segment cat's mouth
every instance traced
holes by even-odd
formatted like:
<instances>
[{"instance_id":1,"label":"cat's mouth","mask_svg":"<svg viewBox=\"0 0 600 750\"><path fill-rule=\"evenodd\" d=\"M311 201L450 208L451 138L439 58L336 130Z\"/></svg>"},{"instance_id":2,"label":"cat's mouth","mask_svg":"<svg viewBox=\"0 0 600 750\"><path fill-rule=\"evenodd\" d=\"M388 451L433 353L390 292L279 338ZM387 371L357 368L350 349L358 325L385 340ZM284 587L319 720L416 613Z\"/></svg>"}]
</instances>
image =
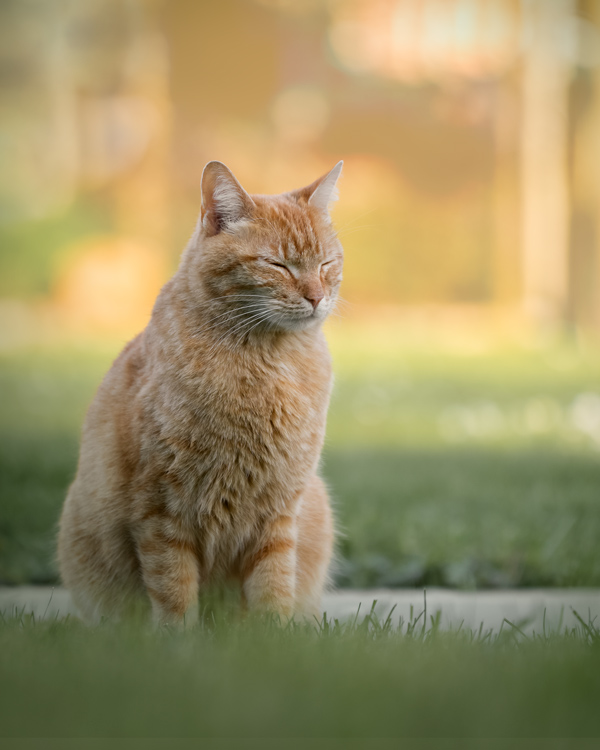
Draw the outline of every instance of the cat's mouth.
<instances>
[{"instance_id":1,"label":"cat's mouth","mask_svg":"<svg viewBox=\"0 0 600 750\"><path fill-rule=\"evenodd\" d=\"M271 321L271 325L277 329L296 331L311 327L323 322L326 318L329 312L330 308L329 304L324 304L325 300L315 307L306 305L291 305L288 307L280 306L273 314Z\"/></svg>"},{"instance_id":2,"label":"cat's mouth","mask_svg":"<svg viewBox=\"0 0 600 750\"><path fill-rule=\"evenodd\" d=\"M309 326L315 323L322 322L326 316L326 312L317 308L317 309L311 311L307 311L292 317L290 315L290 322L300 328Z\"/></svg>"}]
</instances>

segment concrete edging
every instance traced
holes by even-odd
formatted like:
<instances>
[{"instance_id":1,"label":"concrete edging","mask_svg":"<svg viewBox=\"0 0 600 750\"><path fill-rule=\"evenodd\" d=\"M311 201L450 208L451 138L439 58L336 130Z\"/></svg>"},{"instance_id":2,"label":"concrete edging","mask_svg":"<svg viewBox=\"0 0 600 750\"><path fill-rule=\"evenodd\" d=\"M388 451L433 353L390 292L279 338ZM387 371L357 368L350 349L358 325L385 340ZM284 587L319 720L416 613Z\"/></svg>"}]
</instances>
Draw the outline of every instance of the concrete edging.
<instances>
[{"instance_id":1,"label":"concrete edging","mask_svg":"<svg viewBox=\"0 0 600 750\"><path fill-rule=\"evenodd\" d=\"M392 622L397 626L401 618L405 622L420 615L427 605L427 625L431 624L430 618L441 611L440 626L445 629L454 628L480 629L497 631L510 625L502 624L505 618L529 633L533 631L541 632L544 625L547 631L577 626L576 612L587 622L589 618L600 620L600 589L529 589L468 592L434 588L428 590L406 589L340 590L326 594L323 601L323 609L330 619L344 620L358 616L359 622L370 610L376 599L375 611L380 619L386 619L393 606ZM24 586L20 587L0 587L0 612L6 617L18 612L31 613L40 618L52 619L77 614L68 593L64 588Z\"/></svg>"}]
</instances>

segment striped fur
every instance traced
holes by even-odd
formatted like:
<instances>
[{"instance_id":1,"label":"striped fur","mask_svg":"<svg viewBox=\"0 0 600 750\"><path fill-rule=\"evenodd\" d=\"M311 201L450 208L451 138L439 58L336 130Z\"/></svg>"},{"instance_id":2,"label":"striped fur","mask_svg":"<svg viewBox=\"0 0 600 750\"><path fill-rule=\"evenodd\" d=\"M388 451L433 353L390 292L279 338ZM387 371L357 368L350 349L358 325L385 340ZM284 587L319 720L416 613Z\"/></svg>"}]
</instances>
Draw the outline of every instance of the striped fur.
<instances>
[{"instance_id":1,"label":"striped fur","mask_svg":"<svg viewBox=\"0 0 600 750\"><path fill-rule=\"evenodd\" d=\"M330 359L320 325L334 305L342 275L342 252L325 207L333 196L340 165L307 188L278 196L249 196L222 163L210 162L203 175L201 217L178 270L159 295L148 327L125 347L102 382L84 423L78 471L65 501L59 531L58 556L62 576L84 618L93 623L103 616L117 618L138 607L149 609L157 623L181 623L195 620L198 594L209 585L232 579L239 581L247 606L286 614L318 612L332 552L334 530L327 493L317 473L331 385Z\"/></svg>"}]
</instances>

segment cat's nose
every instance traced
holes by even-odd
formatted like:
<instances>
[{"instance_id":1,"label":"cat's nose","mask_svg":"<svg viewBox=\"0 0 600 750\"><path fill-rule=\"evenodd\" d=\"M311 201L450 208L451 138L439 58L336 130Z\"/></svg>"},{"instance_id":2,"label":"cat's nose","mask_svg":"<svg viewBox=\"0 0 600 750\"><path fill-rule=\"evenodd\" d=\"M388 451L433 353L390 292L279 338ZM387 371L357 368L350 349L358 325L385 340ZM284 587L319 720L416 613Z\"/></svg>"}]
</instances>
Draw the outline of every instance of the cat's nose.
<instances>
[{"instance_id":1,"label":"cat's nose","mask_svg":"<svg viewBox=\"0 0 600 750\"><path fill-rule=\"evenodd\" d=\"M305 298L310 302L315 311L319 303L324 297L323 291L316 291L316 290L309 293L305 294Z\"/></svg>"}]
</instances>

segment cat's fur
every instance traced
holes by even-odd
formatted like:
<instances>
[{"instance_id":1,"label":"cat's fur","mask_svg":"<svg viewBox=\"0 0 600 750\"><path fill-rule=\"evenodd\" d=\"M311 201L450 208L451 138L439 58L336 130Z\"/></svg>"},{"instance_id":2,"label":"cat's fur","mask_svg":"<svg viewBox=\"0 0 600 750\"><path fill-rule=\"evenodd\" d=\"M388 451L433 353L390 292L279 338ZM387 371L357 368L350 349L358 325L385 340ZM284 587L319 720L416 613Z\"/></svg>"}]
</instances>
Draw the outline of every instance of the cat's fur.
<instances>
[{"instance_id":1,"label":"cat's fur","mask_svg":"<svg viewBox=\"0 0 600 750\"><path fill-rule=\"evenodd\" d=\"M210 162L202 177L202 207L198 224L175 275L160 292L147 328L124 348L103 381L84 422L78 472L66 499L60 524L58 556L62 576L85 620L122 616L136 601L150 602L157 623L176 623L196 617L198 593L210 583L237 578L249 607L270 609L285 615L317 612L331 557L334 531L327 493L317 471L331 386L330 358L320 325L335 304L342 273L342 249L331 224L327 208L334 195L342 163L307 188L277 196L248 195L223 163Z\"/></svg>"}]
</instances>

